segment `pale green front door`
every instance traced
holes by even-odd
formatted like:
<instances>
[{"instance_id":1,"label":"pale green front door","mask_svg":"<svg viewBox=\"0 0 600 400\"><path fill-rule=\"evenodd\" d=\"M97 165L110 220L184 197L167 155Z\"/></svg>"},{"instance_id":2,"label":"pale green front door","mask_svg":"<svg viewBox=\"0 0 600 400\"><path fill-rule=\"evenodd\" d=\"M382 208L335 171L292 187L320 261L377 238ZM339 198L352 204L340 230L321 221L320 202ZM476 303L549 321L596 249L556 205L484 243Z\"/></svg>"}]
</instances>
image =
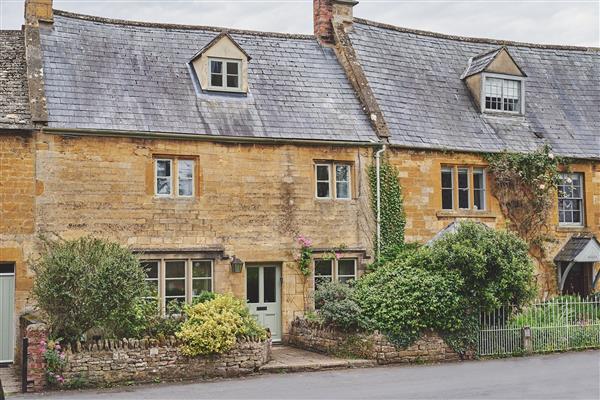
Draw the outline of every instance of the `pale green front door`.
<instances>
[{"instance_id":1,"label":"pale green front door","mask_svg":"<svg viewBox=\"0 0 600 400\"><path fill-rule=\"evenodd\" d=\"M14 332L15 328L14 321L15 274L14 263L0 263L0 363L13 362L14 354Z\"/></svg>"},{"instance_id":2,"label":"pale green front door","mask_svg":"<svg viewBox=\"0 0 600 400\"><path fill-rule=\"evenodd\" d=\"M246 293L248 306L251 314L262 326L270 330L273 341L281 341L281 267L274 265L262 265L260 266L247 266Z\"/></svg>"}]
</instances>

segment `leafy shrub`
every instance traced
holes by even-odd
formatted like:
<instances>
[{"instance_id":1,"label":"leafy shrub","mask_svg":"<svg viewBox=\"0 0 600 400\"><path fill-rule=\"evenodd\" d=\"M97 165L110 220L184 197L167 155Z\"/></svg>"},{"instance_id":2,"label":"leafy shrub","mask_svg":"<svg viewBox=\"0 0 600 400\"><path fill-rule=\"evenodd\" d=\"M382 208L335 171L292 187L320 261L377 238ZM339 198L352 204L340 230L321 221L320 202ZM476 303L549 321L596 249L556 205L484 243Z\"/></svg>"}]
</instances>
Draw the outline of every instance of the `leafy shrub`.
<instances>
[{"instance_id":1,"label":"leafy shrub","mask_svg":"<svg viewBox=\"0 0 600 400\"><path fill-rule=\"evenodd\" d=\"M104 240L90 237L85 237L75 240L48 242L40 258L33 268L37 275L33 289L33 293L41 310L45 312L53 335L71 341L79 339L85 332L94 327L102 327L104 323L121 320L130 313L146 290L145 275L135 255L121 245Z\"/></svg>"},{"instance_id":2,"label":"leafy shrub","mask_svg":"<svg viewBox=\"0 0 600 400\"><path fill-rule=\"evenodd\" d=\"M454 271L460 274L464 285L457 287L459 294L471 302L473 307L491 311L503 304L522 305L532 300L535 295L534 266L529 256L527 244L513 233L491 229L480 223L462 222L455 233L444 236L431 246L431 261L430 268L433 272L442 271Z\"/></svg>"},{"instance_id":3,"label":"leafy shrub","mask_svg":"<svg viewBox=\"0 0 600 400\"><path fill-rule=\"evenodd\" d=\"M315 293L315 305L318 309L318 313L321 317L324 323L335 326L344 330L348 330L355 329L361 326L366 326L361 309L353 298L354 289L346 284L335 282L326 282L321 284L319 288Z\"/></svg>"},{"instance_id":4,"label":"leafy shrub","mask_svg":"<svg viewBox=\"0 0 600 400\"><path fill-rule=\"evenodd\" d=\"M181 349L183 354L191 357L206 354L226 352L234 346L237 338L244 336L259 339L266 339L267 334L264 328L260 327L250 314L244 302L230 295L223 295L217 294L214 299L185 308L186 320L175 335L183 341Z\"/></svg>"},{"instance_id":5,"label":"leafy shrub","mask_svg":"<svg viewBox=\"0 0 600 400\"><path fill-rule=\"evenodd\" d=\"M464 300L456 293L456 287L463 285L459 274L447 271L432 273L422 265L430 262L429 250L425 248L403 260L398 259L385 265L360 279L357 283L354 297L364 313L369 319L371 329L379 330L400 346L407 346L419 337L423 329L432 328L442 331L456 331L462 327L461 312L464 308Z\"/></svg>"}]
</instances>

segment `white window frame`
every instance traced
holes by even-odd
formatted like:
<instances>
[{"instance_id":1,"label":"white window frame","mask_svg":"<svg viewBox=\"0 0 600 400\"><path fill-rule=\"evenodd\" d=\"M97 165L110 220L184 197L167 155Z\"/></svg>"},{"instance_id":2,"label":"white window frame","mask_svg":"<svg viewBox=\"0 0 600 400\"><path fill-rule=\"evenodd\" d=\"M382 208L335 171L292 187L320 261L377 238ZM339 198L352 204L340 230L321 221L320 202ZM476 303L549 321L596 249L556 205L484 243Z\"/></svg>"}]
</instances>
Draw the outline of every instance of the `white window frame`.
<instances>
[{"instance_id":1,"label":"white window frame","mask_svg":"<svg viewBox=\"0 0 600 400\"><path fill-rule=\"evenodd\" d=\"M456 165L442 164L440 171L440 203L441 211L446 212L460 212L465 211L484 212L488 211L487 192L487 167L479 165ZM452 209L443 208L443 191L441 173L444 171L450 171L452 179ZM483 183L482 187L483 199L483 208L479 209L475 209L474 194L475 196L474 179L474 170L479 170L483 172ZM466 169L467 173L468 208L460 208L460 202L459 193L461 189L459 187L459 170Z\"/></svg>"},{"instance_id":2,"label":"white window frame","mask_svg":"<svg viewBox=\"0 0 600 400\"><path fill-rule=\"evenodd\" d=\"M335 195L335 200L352 200L352 165L347 163L334 163L332 168L333 180L333 184ZM347 184L347 189L348 197L339 197L337 187L338 182L337 179L337 168L338 166L342 167L346 167L348 172L347 175L347 181L340 181Z\"/></svg>"},{"instance_id":3,"label":"white window frame","mask_svg":"<svg viewBox=\"0 0 600 400\"><path fill-rule=\"evenodd\" d=\"M516 115L523 115L525 112L525 78L511 75L499 74L495 73L483 72L482 75L482 79L480 91L480 111L483 113L496 113ZM493 78L505 80L520 81L520 106L518 111L507 111L503 110L487 109L485 105L486 79L489 78Z\"/></svg>"},{"instance_id":4,"label":"white window frame","mask_svg":"<svg viewBox=\"0 0 600 400\"><path fill-rule=\"evenodd\" d=\"M198 297L199 295L194 296L193 291L193 284L194 280L206 280L210 281L210 285L211 289L210 292L214 292L214 263L212 260L202 259L189 259L190 267L190 282L191 280L190 289L190 296L192 303L194 298ZM204 277L194 277L193 272L193 262L208 262L210 265L210 278Z\"/></svg>"},{"instance_id":5,"label":"white window frame","mask_svg":"<svg viewBox=\"0 0 600 400\"><path fill-rule=\"evenodd\" d=\"M144 260L140 260L140 264L145 263L157 263L157 278L149 278L146 276L144 280L147 282L150 281L156 281L157 283L156 288L157 286L157 292L156 297L145 297L145 299L152 300L158 300L160 299L161 287L161 260L159 259L142 259Z\"/></svg>"},{"instance_id":6,"label":"white window frame","mask_svg":"<svg viewBox=\"0 0 600 400\"><path fill-rule=\"evenodd\" d=\"M332 164L322 163L316 163L314 171L315 171L315 197L320 200L327 199L332 199ZM328 197L322 197L318 195L318 189L319 183L323 183L328 182ZM326 181L318 179L318 167L326 167L328 172L328 180Z\"/></svg>"},{"instance_id":7,"label":"white window frame","mask_svg":"<svg viewBox=\"0 0 600 400\"><path fill-rule=\"evenodd\" d=\"M357 259L355 258L341 258L336 260L336 279L339 283L340 282L340 278L353 278L355 281L357 278ZM346 275L340 274L339 267L340 269L339 262L342 261L352 261L354 269L353 270L353 274L351 275Z\"/></svg>"},{"instance_id":8,"label":"white window frame","mask_svg":"<svg viewBox=\"0 0 600 400\"><path fill-rule=\"evenodd\" d=\"M175 161L177 161L177 197L185 197L190 198L195 196L195 185L196 171L195 173L196 167L196 160L192 158L179 158ZM180 165L181 161L188 161L192 163L192 167L191 172L192 170L191 184L192 190L190 195L184 195L180 194L180 184L181 180L180 171Z\"/></svg>"},{"instance_id":9,"label":"white window frame","mask_svg":"<svg viewBox=\"0 0 600 400\"><path fill-rule=\"evenodd\" d=\"M442 166L440 173L441 200L442 210L454 210L455 208L455 168L451 166ZM451 208L443 208L443 194L444 190L448 190L449 188L451 191ZM450 171L451 181L451 187L444 187L443 184L442 173Z\"/></svg>"},{"instance_id":10,"label":"white window frame","mask_svg":"<svg viewBox=\"0 0 600 400\"><path fill-rule=\"evenodd\" d=\"M185 262L185 304L191 304L196 296L192 295L193 287L193 279L209 279L207 278L193 278L192 262L197 261L210 262L211 268L211 275L210 279L211 285L211 292L215 293L215 271L214 260L200 257L189 257L185 255L175 254L171 254L159 257L152 257L140 259L140 262L159 262L158 301L159 307L162 313L164 314L166 310L166 280L176 280L182 278L166 278L166 263L173 261L181 261Z\"/></svg>"},{"instance_id":11,"label":"white window frame","mask_svg":"<svg viewBox=\"0 0 600 400\"><path fill-rule=\"evenodd\" d=\"M208 85L207 89L215 91L238 92L242 92L242 59L233 59L214 57L208 57L207 60L208 66L207 70L208 78ZM235 87L227 87L227 63L236 63L238 68L238 86L234 88ZM221 73L222 81L223 86L212 86L212 61L222 62L222 69Z\"/></svg>"},{"instance_id":12,"label":"white window frame","mask_svg":"<svg viewBox=\"0 0 600 400\"><path fill-rule=\"evenodd\" d=\"M581 198L571 197L561 197L561 192L562 191L558 190L558 200L557 204L558 214L558 218L559 226L566 227L581 227L585 226L585 183L584 179L585 177L584 173L579 172L575 172L571 173L560 173L561 180L565 180L574 176L578 176L581 184L580 189ZM567 200L578 200L581 202L580 217L580 222L561 222L560 219L560 199ZM560 184L558 186L564 186L566 185Z\"/></svg>"},{"instance_id":13,"label":"white window frame","mask_svg":"<svg viewBox=\"0 0 600 400\"><path fill-rule=\"evenodd\" d=\"M343 201L348 201L353 199L352 180L353 164L349 162L317 162L314 167L315 179L315 198L319 200L331 200L333 199ZM336 168L339 166L345 166L348 170L348 180L343 182L347 182L348 188L348 197L338 197L337 188L337 181ZM328 171L328 179L329 193L327 197L318 197L318 184L326 182L323 180L318 180L318 167L327 167Z\"/></svg>"},{"instance_id":14,"label":"white window frame","mask_svg":"<svg viewBox=\"0 0 600 400\"><path fill-rule=\"evenodd\" d=\"M358 259L354 257L341 257L338 259L331 259L315 258L313 261L313 288L317 289L316 288L316 278L319 277L331 278L331 282L339 282L339 277L352 277L356 280L358 277ZM339 275L339 260L352 260L354 263L354 275ZM329 261L331 264L331 275L317 275L316 270L316 263L319 261Z\"/></svg>"},{"instance_id":15,"label":"white window frame","mask_svg":"<svg viewBox=\"0 0 600 400\"><path fill-rule=\"evenodd\" d=\"M472 187L473 199L473 209L476 211L485 211L487 208L487 187L486 183L487 179L486 168L480 167L471 167L471 179L473 183ZM475 189L475 171L481 171L482 179L482 185L481 189ZM482 195L482 208L476 208L475 201L475 194L479 191Z\"/></svg>"},{"instance_id":16,"label":"white window frame","mask_svg":"<svg viewBox=\"0 0 600 400\"><path fill-rule=\"evenodd\" d=\"M174 160L169 158L154 158L154 190L155 196L162 197L172 197L174 194ZM170 193L166 194L159 193L158 186L158 182L159 178L158 173L158 163L161 161L165 161L169 162L170 166L170 174L168 177L170 181ZM166 177L159 177L162 178L168 178Z\"/></svg>"},{"instance_id":17,"label":"white window frame","mask_svg":"<svg viewBox=\"0 0 600 400\"><path fill-rule=\"evenodd\" d=\"M457 166L456 170L457 188L457 206L458 210L467 210L472 209L471 205L473 204L472 199L471 192L472 188L471 186L472 172L472 168L468 167L461 166ZM468 196L467 199L468 204L466 208L460 206L461 201L460 200L460 191L466 191ZM467 180L467 185L466 189L460 187L460 181L461 169L462 171L466 170Z\"/></svg>"}]
</instances>

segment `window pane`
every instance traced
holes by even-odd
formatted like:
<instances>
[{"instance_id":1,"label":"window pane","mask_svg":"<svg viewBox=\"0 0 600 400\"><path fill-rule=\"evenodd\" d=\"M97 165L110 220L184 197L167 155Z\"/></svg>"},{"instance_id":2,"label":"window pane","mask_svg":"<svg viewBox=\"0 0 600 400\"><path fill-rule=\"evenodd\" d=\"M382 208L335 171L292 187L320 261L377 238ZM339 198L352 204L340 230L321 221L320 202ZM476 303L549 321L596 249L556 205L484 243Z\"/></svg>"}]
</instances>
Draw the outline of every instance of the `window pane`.
<instances>
[{"instance_id":1,"label":"window pane","mask_svg":"<svg viewBox=\"0 0 600 400\"><path fill-rule=\"evenodd\" d=\"M347 165L336 165L335 169L336 171L336 181L349 181L349 173L350 167Z\"/></svg>"},{"instance_id":2,"label":"window pane","mask_svg":"<svg viewBox=\"0 0 600 400\"><path fill-rule=\"evenodd\" d=\"M211 86L216 87L222 87L223 85L223 80L222 75L212 74L211 75Z\"/></svg>"},{"instance_id":3,"label":"window pane","mask_svg":"<svg viewBox=\"0 0 600 400\"><path fill-rule=\"evenodd\" d=\"M332 261L330 260L315 260L315 274L316 276L320 275L324 275L331 276L332 274Z\"/></svg>"},{"instance_id":4,"label":"window pane","mask_svg":"<svg viewBox=\"0 0 600 400\"><path fill-rule=\"evenodd\" d=\"M247 299L249 303L259 303L259 269L256 267L247 267Z\"/></svg>"},{"instance_id":5,"label":"window pane","mask_svg":"<svg viewBox=\"0 0 600 400\"><path fill-rule=\"evenodd\" d=\"M178 279L176 280L166 280L165 283L165 295L168 296L185 296L185 279Z\"/></svg>"},{"instance_id":6,"label":"window pane","mask_svg":"<svg viewBox=\"0 0 600 400\"><path fill-rule=\"evenodd\" d=\"M355 275L355 260L349 259L342 259L338 261L338 275L353 276Z\"/></svg>"},{"instance_id":7,"label":"window pane","mask_svg":"<svg viewBox=\"0 0 600 400\"><path fill-rule=\"evenodd\" d=\"M338 198L345 199L349 198L349 186L348 182L337 182L336 185L336 197Z\"/></svg>"},{"instance_id":8,"label":"window pane","mask_svg":"<svg viewBox=\"0 0 600 400\"><path fill-rule=\"evenodd\" d=\"M236 76L232 76L228 75L227 78L227 87L232 88L238 88L238 77Z\"/></svg>"},{"instance_id":9,"label":"window pane","mask_svg":"<svg viewBox=\"0 0 600 400\"><path fill-rule=\"evenodd\" d=\"M142 269L143 269L146 274L147 278L158 278L158 262L154 261L142 261L141 264Z\"/></svg>"},{"instance_id":10,"label":"window pane","mask_svg":"<svg viewBox=\"0 0 600 400\"><path fill-rule=\"evenodd\" d=\"M157 177L170 177L171 175L171 161L169 160L157 160L156 163L156 169Z\"/></svg>"},{"instance_id":11,"label":"window pane","mask_svg":"<svg viewBox=\"0 0 600 400\"><path fill-rule=\"evenodd\" d=\"M165 264L165 272L166 278L185 278L185 261L167 261Z\"/></svg>"},{"instance_id":12,"label":"window pane","mask_svg":"<svg viewBox=\"0 0 600 400\"><path fill-rule=\"evenodd\" d=\"M179 160L178 163L178 175L180 179L192 179L193 177L194 164L195 164L193 160Z\"/></svg>"},{"instance_id":13,"label":"window pane","mask_svg":"<svg viewBox=\"0 0 600 400\"><path fill-rule=\"evenodd\" d=\"M211 73L214 74L222 74L222 62L220 61L211 60Z\"/></svg>"},{"instance_id":14,"label":"window pane","mask_svg":"<svg viewBox=\"0 0 600 400\"><path fill-rule=\"evenodd\" d=\"M450 168L444 168L441 173L442 181L442 188L452 188L453 186L452 171Z\"/></svg>"},{"instance_id":15,"label":"window pane","mask_svg":"<svg viewBox=\"0 0 600 400\"><path fill-rule=\"evenodd\" d=\"M227 74L230 75L238 75L238 65L240 65L236 62L228 62L227 65Z\"/></svg>"},{"instance_id":16,"label":"window pane","mask_svg":"<svg viewBox=\"0 0 600 400\"><path fill-rule=\"evenodd\" d=\"M329 181L329 167L325 165L320 165L318 166L317 167L317 180L322 181Z\"/></svg>"},{"instance_id":17,"label":"window pane","mask_svg":"<svg viewBox=\"0 0 600 400\"><path fill-rule=\"evenodd\" d=\"M327 182L318 182L317 185L317 197L321 198L325 198L329 197L329 183Z\"/></svg>"},{"instance_id":18,"label":"window pane","mask_svg":"<svg viewBox=\"0 0 600 400\"><path fill-rule=\"evenodd\" d=\"M209 261L193 261L192 268L192 274L194 278L201 277L211 277L211 262Z\"/></svg>"},{"instance_id":19,"label":"window pane","mask_svg":"<svg viewBox=\"0 0 600 400\"><path fill-rule=\"evenodd\" d=\"M486 109L497 110L502 110L502 79L490 78L485 78L485 99L486 103L485 105Z\"/></svg>"},{"instance_id":20,"label":"window pane","mask_svg":"<svg viewBox=\"0 0 600 400\"><path fill-rule=\"evenodd\" d=\"M179 192L178 192L180 196L192 196L193 194L193 181L191 180L180 180L179 183Z\"/></svg>"},{"instance_id":21,"label":"window pane","mask_svg":"<svg viewBox=\"0 0 600 400\"><path fill-rule=\"evenodd\" d=\"M167 195L171 193L171 179L169 178L157 178L157 193L159 194L163 194Z\"/></svg>"},{"instance_id":22,"label":"window pane","mask_svg":"<svg viewBox=\"0 0 600 400\"><path fill-rule=\"evenodd\" d=\"M14 274L15 272L15 264L13 263L0 263L0 274Z\"/></svg>"},{"instance_id":23,"label":"window pane","mask_svg":"<svg viewBox=\"0 0 600 400\"><path fill-rule=\"evenodd\" d=\"M474 205L475 209L480 210L485 210L485 175L483 169L474 169L473 172L474 197Z\"/></svg>"},{"instance_id":24,"label":"window pane","mask_svg":"<svg viewBox=\"0 0 600 400\"><path fill-rule=\"evenodd\" d=\"M196 296L200 295L201 292L205 291L209 292L212 291L211 279L194 279L192 282L192 296Z\"/></svg>"},{"instance_id":25,"label":"window pane","mask_svg":"<svg viewBox=\"0 0 600 400\"><path fill-rule=\"evenodd\" d=\"M453 193L452 189L443 189L442 192L442 208L445 209L453 209Z\"/></svg>"},{"instance_id":26,"label":"window pane","mask_svg":"<svg viewBox=\"0 0 600 400\"><path fill-rule=\"evenodd\" d=\"M469 199L469 170L466 168L458 168L458 198L459 202L458 206L462 209L466 209L470 208Z\"/></svg>"},{"instance_id":27,"label":"window pane","mask_svg":"<svg viewBox=\"0 0 600 400\"><path fill-rule=\"evenodd\" d=\"M264 267L263 272L264 301L264 302L268 302L272 303L276 302L276 267Z\"/></svg>"}]
</instances>

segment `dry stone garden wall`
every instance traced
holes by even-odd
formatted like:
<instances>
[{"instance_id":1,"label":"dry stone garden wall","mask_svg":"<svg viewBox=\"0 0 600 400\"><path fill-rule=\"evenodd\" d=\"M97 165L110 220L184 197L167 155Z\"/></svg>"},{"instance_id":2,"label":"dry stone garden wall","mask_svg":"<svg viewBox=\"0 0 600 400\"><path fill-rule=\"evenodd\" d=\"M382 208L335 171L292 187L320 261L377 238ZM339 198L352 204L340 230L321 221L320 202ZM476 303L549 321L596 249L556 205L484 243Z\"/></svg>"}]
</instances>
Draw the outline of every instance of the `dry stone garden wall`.
<instances>
[{"instance_id":1,"label":"dry stone garden wall","mask_svg":"<svg viewBox=\"0 0 600 400\"><path fill-rule=\"evenodd\" d=\"M192 358L182 355L175 337L159 341L154 339L141 339L103 340L86 343L78 343L74 346L66 346L66 365L62 374L67 384L77 381L84 386L101 386L135 381L136 383L167 380L194 379L208 377L231 377L253 373L269 361L271 349L271 341L239 340L233 349L226 353ZM41 390L45 385L45 364L40 351L42 341L47 341L42 324L28 326L30 356L29 375L34 382L33 390Z\"/></svg>"},{"instance_id":2,"label":"dry stone garden wall","mask_svg":"<svg viewBox=\"0 0 600 400\"><path fill-rule=\"evenodd\" d=\"M353 356L376 360L378 364L457 361L461 359L460 355L450 348L438 334L432 331L425 332L421 338L407 348L398 348L387 340L385 336L379 333L364 333L360 332L350 333L342 332L329 327L325 327L319 323L297 318L292 323L288 340L291 345L314 351L330 354L345 356Z\"/></svg>"}]
</instances>

